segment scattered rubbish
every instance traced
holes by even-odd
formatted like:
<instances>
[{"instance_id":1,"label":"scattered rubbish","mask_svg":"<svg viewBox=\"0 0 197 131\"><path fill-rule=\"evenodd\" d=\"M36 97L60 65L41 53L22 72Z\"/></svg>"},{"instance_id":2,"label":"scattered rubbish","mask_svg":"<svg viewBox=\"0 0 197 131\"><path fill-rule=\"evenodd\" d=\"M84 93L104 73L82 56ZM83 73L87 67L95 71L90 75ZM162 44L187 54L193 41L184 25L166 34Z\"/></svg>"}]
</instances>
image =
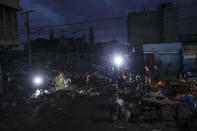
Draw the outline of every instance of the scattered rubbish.
<instances>
[{"instance_id":1,"label":"scattered rubbish","mask_svg":"<svg viewBox=\"0 0 197 131\"><path fill-rule=\"evenodd\" d=\"M6 107L10 105L10 103L2 103L1 102L0 107Z\"/></svg>"},{"instance_id":2,"label":"scattered rubbish","mask_svg":"<svg viewBox=\"0 0 197 131\"><path fill-rule=\"evenodd\" d=\"M95 92L91 92L90 95L91 96L99 96L101 94L99 92L93 91Z\"/></svg>"},{"instance_id":3,"label":"scattered rubbish","mask_svg":"<svg viewBox=\"0 0 197 131\"><path fill-rule=\"evenodd\" d=\"M163 81L159 81L158 83L157 81L156 87L162 87L166 85Z\"/></svg>"},{"instance_id":4,"label":"scattered rubbish","mask_svg":"<svg viewBox=\"0 0 197 131\"><path fill-rule=\"evenodd\" d=\"M195 98L191 96L188 96L183 98L179 101L181 102L188 103L195 103L196 102Z\"/></svg>"},{"instance_id":5,"label":"scattered rubbish","mask_svg":"<svg viewBox=\"0 0 197 131\"><path fill-rule=\"evenodd\" d=\"M50 107L56 107L56 105L54 104L50 104Z\"/></svg>"},{"instance_id":6,"label":"scattered rubbish","mask_svg":"<svg viewBox=\"0 0 197 131\"><path fill-rule=\"evenodd\" d=\"M56 109L60 111L63 110L65 109L60 107L58 108Z\"/></svg>"},{"instance_id":7,"label":"scattered rubbish","mask_svg":"<svg viewBox=\"0 0 197 131\"><path fill-rule=\"evenodd\" d=\"M82 90L81 89L78 93L82 95L83 94L84 94L86 93Z\"/></svg>"},{"instance_id":8,"label":"scattered rubbish","mask_svg":"<svg viewBox=\"0 0 197 131\"><path fill-rule=\"evenodd\" d=\"M146 128L153 129L153 126L149 124L140 124L140 127Z\"/></svg>"},{"instance_id":9,"label":"scattered rubbish","mask_svg":"<svg viewBox=\"0 0 197 131\"><path fill-rule=\"evenodd\" d=\"M124 110L122 114L122 120L128 122L130 121L130 118L131 114L129 110Z\"/></svg>"},{"instance_id":10,"label":"scattered rubbish","mask_svg":"<svg viewBox=\"0 0 197 131\"><path fill-rule=\"evenodd\" d=\"M10 105L15 106L16 106L16 102L14 102Z\"/></svg>"},{"instance_id":11,"label":"scattered rubbish","mask_svg":"<svg viewBox=\"0 0 197 131\"><path fill-rule=\"evenodd\" d=\"M40 107L38 105L33 111L32 115L36 115L40 109Z\"/></svg>"}]
</instances>

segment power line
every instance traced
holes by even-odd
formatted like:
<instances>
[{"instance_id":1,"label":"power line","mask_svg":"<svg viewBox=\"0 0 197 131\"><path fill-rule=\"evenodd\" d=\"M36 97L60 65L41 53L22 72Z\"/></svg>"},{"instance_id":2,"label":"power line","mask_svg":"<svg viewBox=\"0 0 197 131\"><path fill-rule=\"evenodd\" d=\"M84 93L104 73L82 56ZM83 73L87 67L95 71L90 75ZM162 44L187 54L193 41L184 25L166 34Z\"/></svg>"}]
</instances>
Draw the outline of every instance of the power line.
<instances>
[{"instance_id":1,"label":"power line","mask_svg":"<svg viewBox=\"0 0 197 131\"><path fill-rule=\"evenodd\" d=\"M28 11L26 11L21 13L22 15L25 14L26 16L26 20L25 25L27 30L27 34L28 46L28 58L29 66L33 65L32 64L32 60L31 49L30 34L30 29L29 18L29 14L35 12L32 10Z\"/></svg>"},{"instance_id":2,"label":"power line","mask_svg":"<svg viewBox=\"0 0 197 131\"><path fill-rule=\"evenodd\" d=\"M116 20L127 18L127 16L123 16L119 17L115 17L102 19L94 20L87 21L77 22L65 24L61 24L46 26L41 26L33 27L30 29L35 29L39 28L43 29L41 28L52 28L57 27L68 26L77 25L90 23L94 23L107 21Z\"/></svg>"},{"instance_id":3,"label":"power line","mask_svg":"<svg viewBox=\"0 0 197 131\"><path fill-rule=\"evenodd\" d=\"M122 25L122 23L117 25L118 24L113 25L110 23L106 23L102 24L92 25L93 27L100 28L96 26L98 26L101 25L109 27L110 26L118 26ZM33 29L32 30L36 31L40 31L51 30L51 28L48 28L44 29L35 29L37 30ZM53 30L56 30L61 29L63 28L53 28ZM126 25L126 22L124 22L124 25ZM109 26L109 24L110 24L110 25ZM21 31L21 33L22 33L22 32Z\"/></svg>"},{"instance_id":4,"label":"power line","mask_svg":"<svg viewBox=\"0 0 197 131\"><path fill-rule=\"evenodd\" d=\"M66 26L78 25L83 24L92 23L101 22L113 20L118 20L123 19L128 17L126 16L122 16L118 17L114 17L101 19L93 20L78 22L76 22L64 24L51 25L47 26L36 26L31 28L31 29L44 28L52 28ZM177 7L166 8L165 10L171 10L185 8L196 6L197 6L197 4L190 4L192 5L188 5Z\"/></svg>"},{"instance_id":5,"label":"power line","mask_svg":"<svg viewBox=\"0 0 197 131\"><path fill-rule=\"evenodd\" d=\"M67 31L68 32L78 32L85 31L89 31L88 27L87 29L75 29ZM127 26L127 24L120 24L118 25L110 25L110 27L115 27L122 26ZM47 30L43 31L35 31L30 33L41 33L39 32L45 33L43 32L47 33L45 32L50 32L50 30ZM109 28L109 26L107 27L97 27L93 30L97 30L102 28L103 29ZM61 31L62 30L57 30L53 29L56 33ZM20 34L24 34L26 33L22 33ZM127 27L125 27L125 28L126 28Z\"/></svg>"},{"instance_id":6,"label":"power line","mask_svg":"<svg viewBox=\"0 0 197 131\"><path fill-rule=\"evenodd\" d=\"M78 22L71 23L65 24L54 25L48 26L39 26L30 28L33 30L37 30L33 32L31 32L31 34L42 33L51 31L49 30L48 29L51 28L55 28L54 30L58 32L58 33L61 32L78 32L87 31L90 29L79 29L69 30L65 31L67 30L60 31L57 29L59 29L58 27L68 26L84 24L91 23L106 22L110 21L115 20L123 20L128 17L126 16L122 16L118 17L114 17L102 19L93 20ZM192 16L194 17L188 17L180 19L174 18L170 18L172 19L166 18L165 24L166 23L168 23L176 21L184 21L188 20L195 19L197 18L197 16ZM104 27L100 27L104 29L100 30L102 29L94 29L98 31L101 30L99 31L109 30L113 30L113 28ZM195 5L190 5L179 7L177 8L186 8L188 7L197 6L197 4L193 4ZM170 8L170 10L174 9L178 9L176 8ZM21 35L24 35L22 31ZM116 26L121 26L119 25L113 25ZM48 30L43 31L45 29L47 29ZM158 22L160 21L156 21L154 22ZM169 16L172 17L174 16ZM126 25L128 24L123 24ZM126 27L121 27L124 28ZM104 23L106 24L108 23ZM149 24L148 22L147 24ZM121 29L120 27L119 29Z\"/></svg>"},{"instance_id":7,"label":"power line","mask_svg":"<svg viewBox=\"0 0 197 131\"><path fill-rule=\"evenodd\" d=\"M62 34L69 33L78 32L78 33L82 31L86 31L90 29L81 29L79 30L75 31L77 30L74 31L70 30L64 30L56 32L56 34ZM122 30L124 28L121 27L117 28L101 28L93 29L97 31L101 31L114 30L120 30L121 29ZM40 32L32 32L32 34L31 35L35 37L40 35ZM42 32L42 33L46 35L46 33ZM24 35L24 34L23 33L23 35Z\"/></svg>"},{"instance_id":8,"label":"power line","mask_svg":"<svg viewBox=\"0 0 197 131\"><path fill-rule=\"evenodd\" d=\"M56 31L57 34L61 33L65 33L80 32L87 31L90 29L76 29L72 30L53 30ZM96 31L102 31L109 30L120 29L127 28L125 27L116 28L104 27L101 27L93 29ZM39 31L29 32L33 35L38 34L40 35L42 33L48 33L51 31L49 30L45 31ZM190 17L179 19L178 20L179 21L184 21L190 19L196 19L197 17L197 16L192 16L194 17ZM119 25L111 25L114 26L127 26L127 24L121 24ZM173 20L169 21L164 22L166 23L170 23L174 21L178 21L177 20L176 18L175 20L171 21ZM21 33L21 35L25 35L25 33Z\"/></svg>"},{"instance_id":9,"label":"power line","mask_svg":"<svg viewBox=\"0 0 197 131\"><path fill-rule=\"evenodd\" d=\"M62 30L55 30L55 29L53 30L57 32L55 33L59 33L63 32L61 33L65 32L63 33L68 32L66 33L73 32L81 32L90 30L88 29L78 29L70 30L66 30L60 31ZM191 19L196 19L197 17L197 16L192 16L194 17L190 17L179 19L175 19L167 21L164 22L166 23L170 23L176 21L183 21ZM113 30L117 28L103 27L98 27L94 29L96 31ZM50 31L51 30L47 30L45 31L38 31L30 32L31 34L35 34L38 33L36 34L40 33L38 34L43 33L49 33ZM110 25L113 26L127 26L127 24L121 24L119 25ZM118 29L122 29L127 27L120 27L122 28L118 28ZM21 35L23 35L26 33L21 33ZM100 29L101 28L103 29Z\"/></svg>"}]
</instances>

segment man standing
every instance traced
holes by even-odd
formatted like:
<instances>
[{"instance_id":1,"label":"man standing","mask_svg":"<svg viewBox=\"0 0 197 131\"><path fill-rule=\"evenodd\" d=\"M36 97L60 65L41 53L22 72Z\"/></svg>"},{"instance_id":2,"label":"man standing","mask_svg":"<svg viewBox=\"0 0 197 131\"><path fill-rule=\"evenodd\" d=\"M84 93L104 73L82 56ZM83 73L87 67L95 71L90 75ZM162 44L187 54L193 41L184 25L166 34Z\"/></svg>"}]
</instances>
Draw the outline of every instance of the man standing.
<instances>
[{"instance_id":1,"label":"man standing","mask_svg":"<svg viewBox=\"0 0 197 131\"><path fill-rule=\"evenodd\" d=\"M86 79L87 85L87 89L91 88L90 87L91 79L91 74L89 72Z\"/></svg>"},{"instance_id":2,"label":"man standing","mask_svg":"<svg viewBox=\"0 0 197 131\"><path fill-rule=\"evenodd\" d=\"M145 77L145 82L147 83L151 83L151 73L149 68L147 67L145 67L146 74Z\"/></svg>"}]
</instances>

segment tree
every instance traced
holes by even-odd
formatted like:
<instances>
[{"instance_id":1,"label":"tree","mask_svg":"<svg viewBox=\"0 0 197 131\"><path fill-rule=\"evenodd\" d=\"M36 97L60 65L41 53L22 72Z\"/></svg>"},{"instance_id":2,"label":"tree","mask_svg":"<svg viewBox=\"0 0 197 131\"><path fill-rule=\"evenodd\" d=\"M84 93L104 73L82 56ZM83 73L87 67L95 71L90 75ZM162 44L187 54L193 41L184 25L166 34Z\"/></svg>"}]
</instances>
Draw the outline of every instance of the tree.
<instances>
[{"instance_id":1,"label":"tree","mask_svg":"<svg viewBox=\"0 0 197 131\"><path fill-rule=\"evenodd\" d=\"M55 39L52 41L49 40L44 38L38 38L36 39L31 41L32 51L35 52L51 52L56 51L57 45L59 41L58 39ZM25 44L25 49L27 49L27 44Z\"/></svg>"},{"instance_id":2,"label":"tree","mask_svg":"<svg viewBox=\"0 0 197 131\"><path fill-rule=\"evenodd\" d=\"M95 38L94 31L93 27L90 27L89 34L89 44L94 45L95 43Z\"/></svg>"}]
</instances>

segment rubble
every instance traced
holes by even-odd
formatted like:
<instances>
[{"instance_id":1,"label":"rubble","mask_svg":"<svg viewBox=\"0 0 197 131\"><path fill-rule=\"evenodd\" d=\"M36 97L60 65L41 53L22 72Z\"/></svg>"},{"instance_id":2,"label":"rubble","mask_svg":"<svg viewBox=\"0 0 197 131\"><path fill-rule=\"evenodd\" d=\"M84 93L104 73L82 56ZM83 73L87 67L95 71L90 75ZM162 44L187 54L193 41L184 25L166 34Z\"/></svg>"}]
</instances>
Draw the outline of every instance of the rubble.
<instances>
[{"instance_id":1,"label":"rubble","mask_svg":"<svg viewBox=\"0 0 197 131\"><path fill-rule=\"evenodd\" d=\"M101 94L98 92L94 91L90 93L90 96L99 96Z\"/></svg>"},{"instance_id":2,"label":"rubble","mask_svg":"<svg viewBox=\"0 0 197 131\"><path fill-rule=\"evenodd\" d=\"M84 104L89 102L87 99L84 103L80 103L81 99L87 98L90 100L95 98L95 99L105 96L110 97L119 96L119 98L110 103L114 102L118 105L113 105L112 108L116 111L111 112L109 117L108 117L111 122L118 123L121 121L124 122L145 122L152 119L158 122L160 120L165 120L160 113L160 111L165 113L163 117L169 116L173 117L173 121L175 119L174 114L179 114L174 112L178 110L177 106L183 110L186 110L185 107L189 107L188 104L193 104L192 110L187 109L186 114L182 113L182 115L185 115L190 111L196 109L195 101L194 101L197 96L197 90L193 83L195 82L182 80L170 81L162 81L147 83L142 82L138 83L132 80L132 83L126 82L121 86L123 87L118 87L118 84L113 84L113 83L103 86L98 86L92 85L89 89L85 86L77 86L64 84L66 83L64 74L59 74L56 78L55 91L45 90L41 93L39 92L37 96L31 98L27 98L6 103L1 103L0 107L4 108L11 107L13 108L18 107L19 103L21 103L26 106L31 106L40 107L36 112L36 108L34 108L36 113L43 109L41 107L47 106L49 110L53 110L56 112L65 112L66 109L63 105L66 103ZM139 127L146 128L153 130L158 128L152 125L145 124ZM180 118L185 118L182 116L180 116Z\"/></svg>"}]
</instances>

